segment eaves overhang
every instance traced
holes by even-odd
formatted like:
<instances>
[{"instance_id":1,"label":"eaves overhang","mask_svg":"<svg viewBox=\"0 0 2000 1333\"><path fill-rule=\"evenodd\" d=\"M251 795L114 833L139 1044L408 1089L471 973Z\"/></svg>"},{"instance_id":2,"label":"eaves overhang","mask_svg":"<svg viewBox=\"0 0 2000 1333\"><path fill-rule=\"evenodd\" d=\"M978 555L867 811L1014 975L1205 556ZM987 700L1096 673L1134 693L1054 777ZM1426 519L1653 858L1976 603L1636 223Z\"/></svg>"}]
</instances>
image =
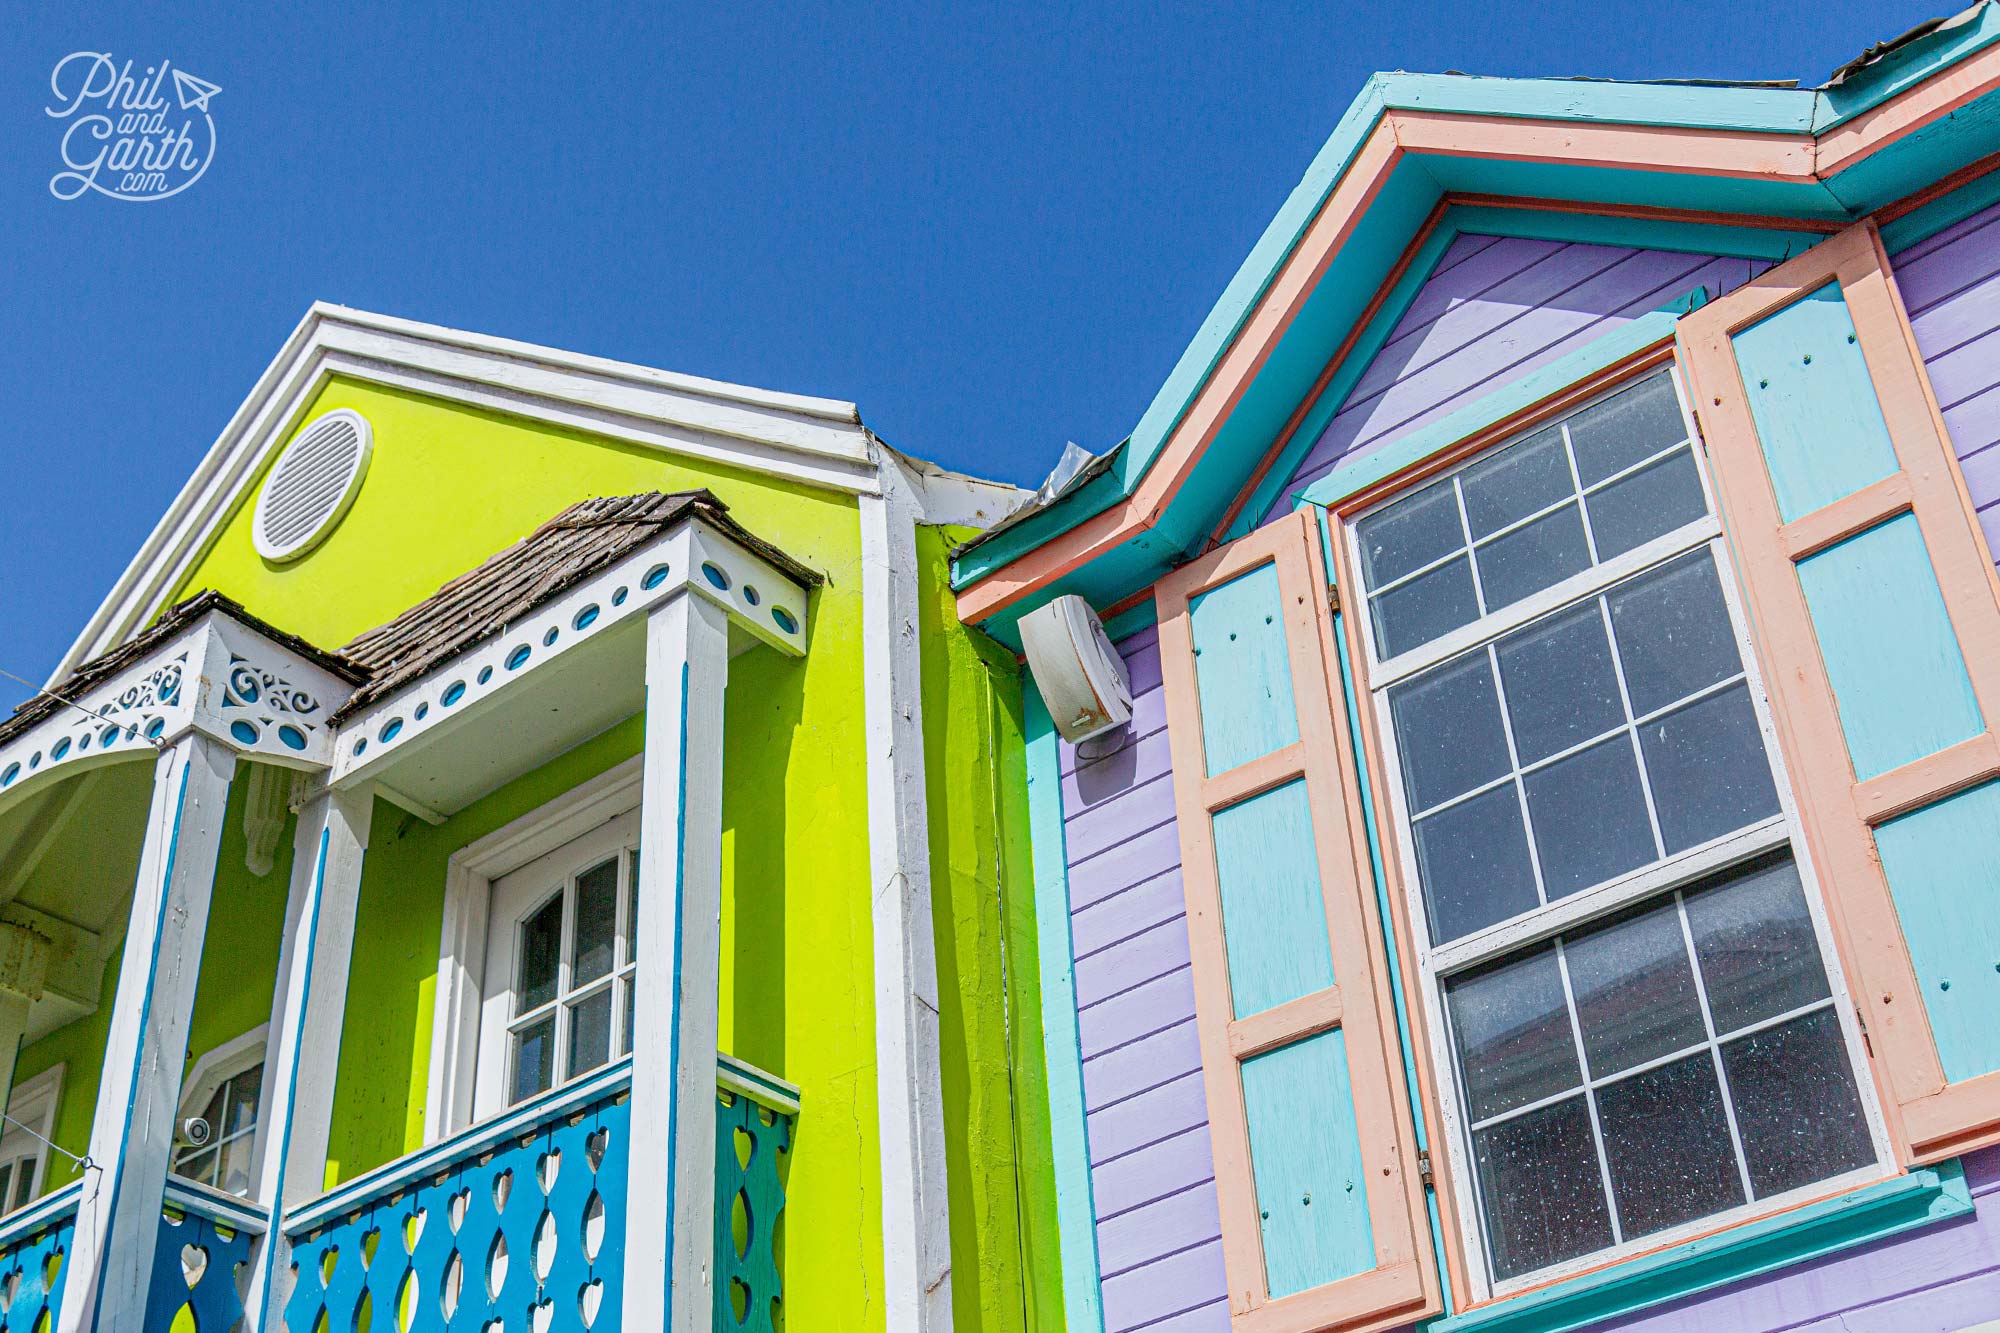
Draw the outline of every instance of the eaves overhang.
<instances>
[{"instance_id":1,"label":"eaves overhang","mask_svg":"<svg viewBox=\"0 0 2000 1333\"><path fill-rule=\"evenodd\" d=\"M1822 89L1384 74L1371 78L1223 293L1114 461L1102 474L959 551L952 573L962 616L1012 643L1017 617L1060 592L1078 592L1099 607L1119 600L1241 527L1271 495L1242 504L1245 489L1283 479L1273 446L1326 388L1333 361L1367 356L1370 329L1399 284L1419 282L1451 236L1468 230L1783 259L1848 223L1984 161L1995 144L1991 121L2000 111L2000 6L1983 2Z\"/></svg>"}]
</instances>

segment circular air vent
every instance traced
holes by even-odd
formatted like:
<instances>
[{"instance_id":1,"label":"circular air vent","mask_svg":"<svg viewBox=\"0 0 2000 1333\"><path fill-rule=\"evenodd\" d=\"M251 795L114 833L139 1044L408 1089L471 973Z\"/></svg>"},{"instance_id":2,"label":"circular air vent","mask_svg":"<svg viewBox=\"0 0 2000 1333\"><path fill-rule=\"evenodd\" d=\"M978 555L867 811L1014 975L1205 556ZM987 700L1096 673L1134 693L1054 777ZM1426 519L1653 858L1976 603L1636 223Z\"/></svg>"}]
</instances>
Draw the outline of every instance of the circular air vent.
<instances>
[{"instance_id":1,"label":"circular air vent","mask_svg":"<svg viewBox=\"0 0 2000 1333\"><path fill-rule=\"evenodd\" d=\"M304 555L326 537L351 504L365 476L372 448L372 431L368 420L352 410L340 409L322 415L305 426L284 450L262 487L253 518L253 540L258 553L270 561L288 561Z\"/></svg>"}]
</instances>

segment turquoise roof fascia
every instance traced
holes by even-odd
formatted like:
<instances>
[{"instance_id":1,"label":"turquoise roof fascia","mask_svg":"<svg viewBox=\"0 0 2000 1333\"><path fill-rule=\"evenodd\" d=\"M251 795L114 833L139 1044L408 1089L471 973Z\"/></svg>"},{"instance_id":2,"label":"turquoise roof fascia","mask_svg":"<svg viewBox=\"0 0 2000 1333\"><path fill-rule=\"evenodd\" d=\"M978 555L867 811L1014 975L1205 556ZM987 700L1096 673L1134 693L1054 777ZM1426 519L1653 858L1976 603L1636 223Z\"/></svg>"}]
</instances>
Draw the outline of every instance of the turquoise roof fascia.
<instances>
[{"instance_id":1,"label":"turquoise roof fascia","mask_svg":"<svg viewBox=\"0 0 2000 1333\"><path fill-rule=\"evenodd\" d=\"M1155 524L1029 600L996 615L986 626L1010 642L1017 614L1063 591L1077 591L1097 602L1125 595L1184 559L1227 505L1319 371L1297 377L1293 361L1338 346L1336 306L1347 306L1350 325L1435 204L1447 191L1594 202L1669 204L1673 207L1831 221L1845 221L1963 165L1969 130L1982 134L2000 99L1986 99L1959 111L1826 182L1776 182L1429 156L1405 158L1381 190L1315 293ZM1206 317L1110 467L1094 481L961 553L953 562L953 587L963 589L1052 538L1131 497L1386 110L1398 109L1799 134L1855 116L2000 38L2000 7L1989 2L1963 22L1890 53L1831 92L1821 90L1387 73L1370 78ZM1537 226L1584 240L1696 225L1629 222L1623 231L1554 204ZM1337 299L1322 311L1314 307L1330 287ZM1760 253L1725 243L1715 253Z\"/></svg>"}]
</instances>

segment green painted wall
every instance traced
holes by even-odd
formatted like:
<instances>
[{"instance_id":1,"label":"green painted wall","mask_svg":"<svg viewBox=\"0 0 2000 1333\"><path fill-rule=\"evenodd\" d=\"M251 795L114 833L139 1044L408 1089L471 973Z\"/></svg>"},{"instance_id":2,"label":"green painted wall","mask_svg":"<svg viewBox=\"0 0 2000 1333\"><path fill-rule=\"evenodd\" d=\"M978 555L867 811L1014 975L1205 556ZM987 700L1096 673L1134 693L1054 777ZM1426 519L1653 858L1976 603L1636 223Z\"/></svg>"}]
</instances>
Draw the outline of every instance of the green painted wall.
<instances>
[{"instance_id":1,"label":"green painted wall","mask_svg":"<svg viewBox=\"0 0 2000 1333\"><path fill-rule=\"evenodd\" d=\"M724 821L723 1049L800 1084L805 1102L788 1169L784 1267L790 1328L879 1330L883 1320L862 677L859 515L851 499L713 465L688 465L645 449L339 379L328 384L307 414L351 406L372 420L376 441L371 470L353 508L326 543L291 566L265 563L250 545L248 506L230 519L175 598L213 586L277 625L332 647L389 618L582 497L704 486L716 491L747 528L828 575L812 606L812 648L803 662L759 650L734 659L728 697ZM378 802L363 890L337 1093L331 1175L344 1180L420 1145L445 867L451 852L640 749L638 721L615 728L433 828ZM260 977L258 1004L268 1005L270 981Z\"/></svg>"},{"instance_id":2,"label":"green painted wall","mask_svg":"<svg viewBox=\"0 0 2000 1333\"><path fill-rule=\"evenodd\" d=\"M993 1333L1062 1329L1061 1289L1055 1262L1056 1213L1047 1092L1040 1052L1039 986L1029 870L1020 670L1011 653L989 637L962 629L948 584L948 550L966 533L919 527L917 544L923 587L920 630L934 930L939 973L941 1069L947 1139L955 1328Z\"/></svg>"},{"instance_id":3,"label":"green painted wall","mask_svg":"<svg viewBox=\"0 0 2000 1333\"><path fill-rule=\"evenodd\" d=\"M292 821L288 820L269 875L255 878L246 868L243 825L246 767L238 765L228 802L203 954L201 976L188 1044L188 1062L268 1020L274 992L291 856ZM66 1065L52 1139L57 1145L80 1157L87 1151L122 952L122 931L111 941L97 1010L23 1048L16 1065L16 1083L61 1063ZM44 1194L68 1183L78 1175L74 1162L52 1153L44 1177ZM118 830L136 841L143 829ZM113 918L123 921L123 908Z\"/></svg>"}]
</instances>

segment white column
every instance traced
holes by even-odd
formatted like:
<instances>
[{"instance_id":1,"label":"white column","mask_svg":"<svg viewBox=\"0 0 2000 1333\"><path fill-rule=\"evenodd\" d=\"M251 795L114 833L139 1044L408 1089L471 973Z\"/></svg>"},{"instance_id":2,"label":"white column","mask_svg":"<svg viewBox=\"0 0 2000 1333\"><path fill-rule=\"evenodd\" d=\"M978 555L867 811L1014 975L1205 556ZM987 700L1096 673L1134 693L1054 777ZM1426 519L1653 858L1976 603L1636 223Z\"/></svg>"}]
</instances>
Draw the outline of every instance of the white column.
<instances>
[{"instance_id":1,"label":"white column","mask_svg":"<svg viewBox=\"0 0 2000 1333\"><path fill-rule=\"evenodd\" d=\"M373 804L372 787L359 791L323 791L305 804L298 818L272 1022L266 1044L254 1196L269 1209L270 1226L253 1259L245 1303L250 1333L284 1330L283 1310L294 1284L289 1246L282 1232L282 1215L321 1193L327 1153L359 894Z\"/></svg>"},{"instance_id":2,"label":"white column","mask_svg":"<svg viewBox=\"0 0 2000 1333\"><path fill-rule=\"evenodd\" d=\"M33 1003L40 998L46 979L52 951L51 940L27 926L13 921L0 921L0 1108L9 1104L15 1067Z\"/></svg>"},{"instance_id":3,"label":"white column","mask_svg":"<svg viewBox=\"0 0 2000 1333\"><path fill-rule=\"evenodd\" d=\"M930 1333L951 1328L951 1265L939 1032L938 990L927 822L914 501L895 463L882 460L883 497L861 496L865 692L874 956L874 983L886 1323L893 1330Z\"/></svg>"},{"instance_id":4,"label":"white column","mask_svg":"<svg viewBox=\"0 0 2000 1333\"><path fill-rule=\"evenodd\" d=\"M622 1328L708 1333L712 1322L712 1283L724 697L728 659L728 626L724 612L702 597L685 591L649 614L637 952L636 1008Z\"/></svg>"},{"instance_id":5,"label":"white column","mask_svg":"<svg viewBox=\"0 0 2000 1333\"><path fill-rule=\"evenodd\" d=\"M61 1333L141 1328L153 1267L191 1019L234 755L228 747L199 734L189 734L159 754L97 1100L60 1321Z\"/></svg>"}]
</instances>

